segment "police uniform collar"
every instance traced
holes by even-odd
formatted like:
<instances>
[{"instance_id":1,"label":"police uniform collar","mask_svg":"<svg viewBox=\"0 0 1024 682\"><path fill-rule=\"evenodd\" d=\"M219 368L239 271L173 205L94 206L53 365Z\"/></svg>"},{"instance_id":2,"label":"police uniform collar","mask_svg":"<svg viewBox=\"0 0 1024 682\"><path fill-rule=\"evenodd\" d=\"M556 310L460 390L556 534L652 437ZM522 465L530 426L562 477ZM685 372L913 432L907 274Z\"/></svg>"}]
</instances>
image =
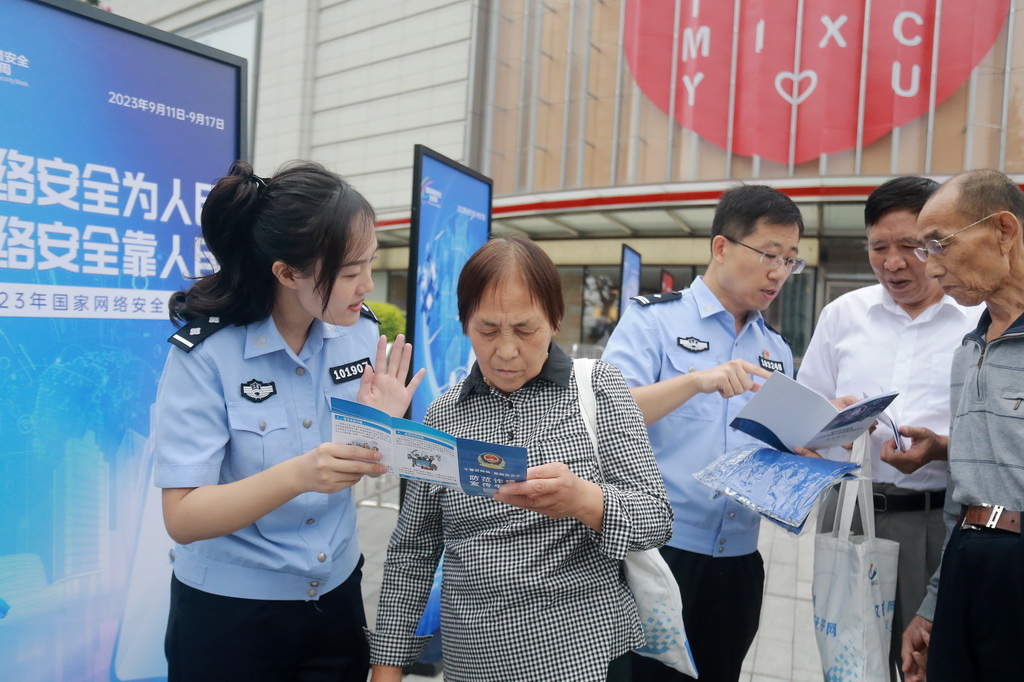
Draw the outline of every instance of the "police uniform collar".
<instances>
[{"instance_id":1,"label":"police uniform collar","mask_svg":"<svg viewBox=\"0 0 1024 682\"><path fill-rule=\"evenodd\" d=\"M324 339L343 335L344 333L340 327L326 323L321 320L314 318L309 330L306 341L303 348L304 355L303 359L318 353L322 348L324 343Z\"/></svg>"},{"instance_id":2,"label":"police uniform collar","mask_svg":"<svg viewBox=\"0 0 1024 682\"><path fill-rule=\"evenodd\" d=\"M243 357L247 359L285 349L287 345L270 315L263 319L246 325L245 346Z\"/></svg>"},{"instance_id":3,"label":"police uniform collar","mask_svg":"<svg viewBox=\"0 0 1024 682\"><path fill-rule=\"evenodd\" d=\"M690 287L697 307L698 314L704 319L722 313L729 313L714 293L703 280L702 276L697 276ZM748 311L743 329L751 325L756 325L764 332L765 326L762 314L756 311Z\"/></svg>"},{"instance_id":4,"label":"police uniform collar","mask_svg":"<svg viewBox=\"0 0 1024 682\"><path fill-rule=\"evenodd\" d=\"M704 281L702 276L697 276L691 284L690 289L699 314L702 319L727 311L717 297L711 290Z\"/></svg>"},{"instance_id":5,"label":"police uniform collar","mask_svg":"<svg viewBox=\"0 0 1024 682\"><path fill-rule=\"evenodd\" d=\"M537 376L530 380L526 385L538 380L543 380L564 388L569 386L571 375L572 359L567 356L556 343L552 342L549 346L548 357ZM488 395L492 389L486 382L480 370L478 362L474 362L472 369L463 383L457 402L461 402L472 395Z\"/></svg>"}]
</instances>

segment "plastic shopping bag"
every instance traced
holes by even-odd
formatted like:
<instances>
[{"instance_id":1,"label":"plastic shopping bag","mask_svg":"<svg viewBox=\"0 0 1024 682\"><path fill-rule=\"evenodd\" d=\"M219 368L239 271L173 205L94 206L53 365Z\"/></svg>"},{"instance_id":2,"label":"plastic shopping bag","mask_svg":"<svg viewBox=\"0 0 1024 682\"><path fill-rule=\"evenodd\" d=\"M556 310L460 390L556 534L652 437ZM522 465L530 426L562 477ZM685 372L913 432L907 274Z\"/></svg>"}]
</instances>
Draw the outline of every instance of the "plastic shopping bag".
<instances>
[{"instance_id":1,"label":"plastic shopping bag","mask_svg":"<svg viewBox=\"0 0 1024 682\"><path fill-rule=\"evenodd\" d=\"M893 624L899 544L876 536L870 489L870 458L866 456L867 438L866 434L855 442L853 458L863 462L867 477L841 483L839 500L834 527L830 530L821 530L815 537L814 575L812 587L815 636L825 677L830 682L889 682L889 649ZM864 535L851 535L855 500L859 502Z\"/></svg>"}]
</instances>

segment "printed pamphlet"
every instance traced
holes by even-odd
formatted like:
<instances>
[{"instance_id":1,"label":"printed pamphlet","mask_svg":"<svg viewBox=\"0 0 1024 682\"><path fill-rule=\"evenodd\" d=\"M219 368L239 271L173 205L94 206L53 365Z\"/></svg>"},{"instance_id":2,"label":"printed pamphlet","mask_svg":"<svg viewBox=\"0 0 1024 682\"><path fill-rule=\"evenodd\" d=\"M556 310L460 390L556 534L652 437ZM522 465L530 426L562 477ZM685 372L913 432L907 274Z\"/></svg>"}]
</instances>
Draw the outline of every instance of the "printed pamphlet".
<instances>
[{"instance_id":1,"label":"printed pamphlet","mask_svg":"<svg viewBox=\"0 0 1024 682\"><path fill-rule=\"evenodd\" d=\"M498 487L507 482L526 480L527 448L502 445L456 437L439 430L405 419L393 417L384 412L358 403L331 398L333 443L354 445L377 450L383 455L381 461L392 475L460 489L468 495L492 496Z\"/></svg>"},{"instance_id":2,"label":"printed pamphlet","mask_svg":"<svg viewBox=\"0 0 1024 682\"><path fill-rule=\"evenodd\" d=\"M793 453L793 448L800 446L813 450L851 443L881 416L898 436L898 428L883 411L898 395L896 390L864 399L840 411L824 397L780 372L774 372L733 419L730 426L751 435L778 450Z\"/></svg>"},{"instance_id":3,"label":"printed pamphlet","mask_svg":"<svg viewBox=\"0 0 1024 682\"><path fill-rule=\"evenodd\" d=\"M693 476L702 483L724 494L794 534L801 532L822 490L845 478L852 478L859 464L799 456L769 448L750 446L724 455Z\"/></svg>"}]
</instances>

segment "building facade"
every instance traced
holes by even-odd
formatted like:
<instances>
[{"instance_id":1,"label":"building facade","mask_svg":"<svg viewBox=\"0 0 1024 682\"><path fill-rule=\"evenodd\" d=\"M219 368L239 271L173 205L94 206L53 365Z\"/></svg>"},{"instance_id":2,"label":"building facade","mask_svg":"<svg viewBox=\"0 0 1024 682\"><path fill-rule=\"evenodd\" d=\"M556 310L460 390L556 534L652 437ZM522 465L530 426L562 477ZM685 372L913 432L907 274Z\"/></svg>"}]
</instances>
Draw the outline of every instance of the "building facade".
<instances>
[{"instance_id":1,"label":"building facade","mask_svg":"<svg viewBox=\"0 0 1024 682\"><path fill-rule=\"evenodd\" d=\"M789 282L768 316L802 353L820 306L845 291L874 281L864 253L863 201L873 188L892 175L919 174L942 179L965 169L989 167L1024 179L1024 15L1017 0L792 0L785 2L682 0L177 0L107 0L109 10L249 58L251 147L254 165L262 174L295 157L315 159L349 178L379 210L378 297L405 305L413 145L421 143L494 178L494 229L519 231L538 241L562 269L568 312L558 339L562 344L599 343L614 315L615 286L623 243L642 254L642 291L659 290L663 276L682 288L706 265L713 207L721 190L739 182L766 182L790 194L802 209L807 229L800 250L811 266Z\"/></svg>"}]
</instances>

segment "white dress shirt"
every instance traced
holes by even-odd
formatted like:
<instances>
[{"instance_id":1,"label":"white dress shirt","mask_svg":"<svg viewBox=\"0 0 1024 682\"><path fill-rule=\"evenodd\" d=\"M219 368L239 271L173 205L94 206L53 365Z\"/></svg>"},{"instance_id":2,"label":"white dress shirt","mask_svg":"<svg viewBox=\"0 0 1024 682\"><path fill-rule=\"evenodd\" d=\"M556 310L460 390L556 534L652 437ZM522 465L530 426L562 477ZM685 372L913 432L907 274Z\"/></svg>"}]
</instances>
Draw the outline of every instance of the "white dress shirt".
<instances>
[{"instance_id":1,"label":"white dress shirt","mask_svg":"<svg viewBox=\"0 0 1024 682\"><path fill-rule=\"evenodd\" d=\"M924 426L943 436L948 434L950 421L949 398L952 356L965 334L975 328L982 307L963 307L947 296L912 319L879 283L844 294L823 309L797 375L797 381L830 399L847 395L863 397L894 390L900 393L887 410L899 426ZM893 436L891 430L880 423L871 436L873 481L915 490L932 491L946 488L947 462L932 462L911 474L904 474L880 460L881 445ZM839 447L821 453L833 459L848 459L848 454Z\"/></svg>"}]
</instances>

